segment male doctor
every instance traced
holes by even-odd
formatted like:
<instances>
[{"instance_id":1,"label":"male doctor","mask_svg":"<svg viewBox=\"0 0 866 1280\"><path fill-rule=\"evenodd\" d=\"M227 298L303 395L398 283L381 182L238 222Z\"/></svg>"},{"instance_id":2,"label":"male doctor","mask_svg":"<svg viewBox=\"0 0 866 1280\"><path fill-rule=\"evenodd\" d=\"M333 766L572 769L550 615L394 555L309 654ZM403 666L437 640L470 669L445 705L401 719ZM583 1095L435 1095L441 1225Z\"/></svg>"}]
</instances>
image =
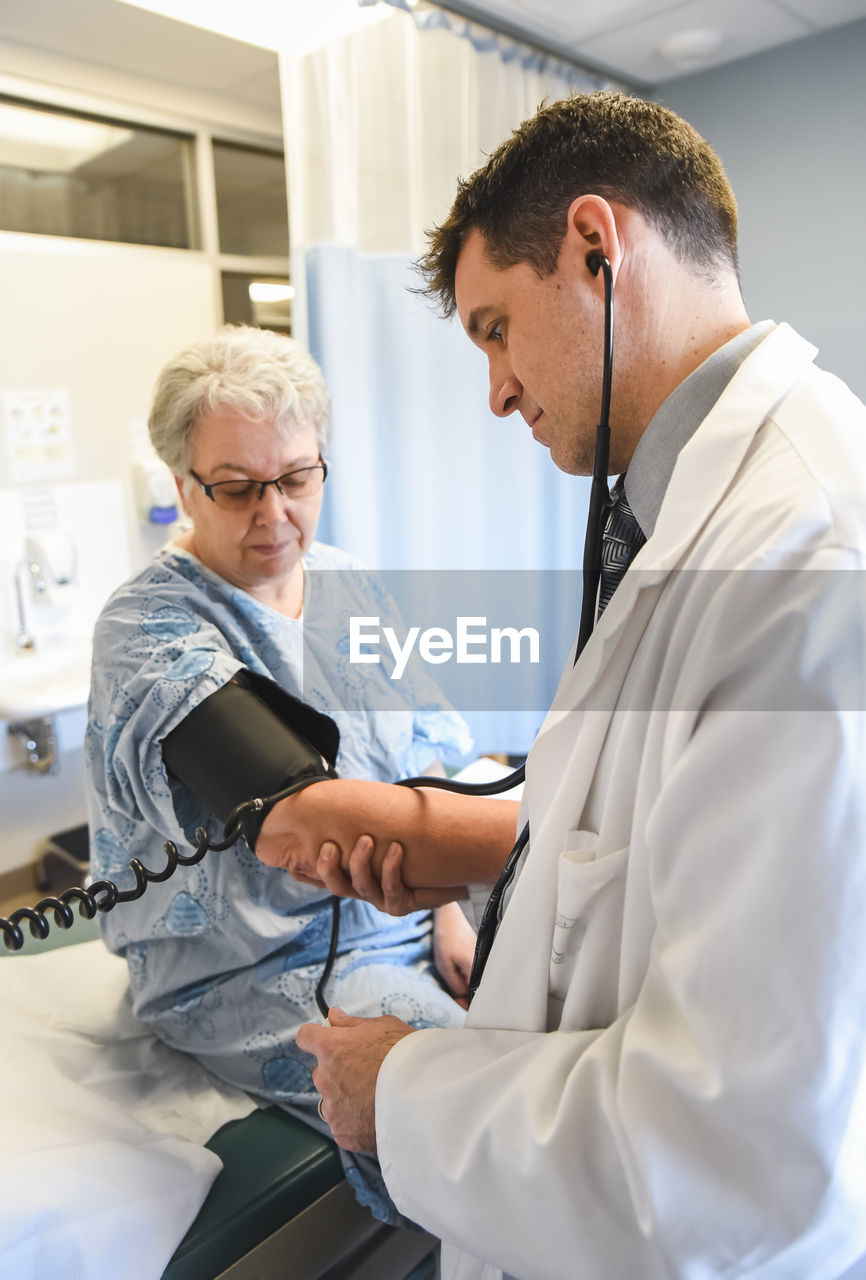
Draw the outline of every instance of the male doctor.
<instances>
[{"instance_id":1,"label":"male doctor","mask_svg":"<svg viewBox=\"0 0 866 1280\"><path fill-rule=\"evenodd\" d=\"M529 759L523 806L359 783L321 782L271 811L256 853L338 891L370 894L396 909L453 896L484 904L476 882L495 880L524 821L531 834L494 916L495 936L464 1029L415 1031L395 1018L361 1020L332 1009L329 1025L303 1027L297 1043L314 1055L323 1114L343 1147L376 1152L397 1207L443 1240L443 1276L465 1280L659 1280L663 1277L835 1280L866 1250L866 619L862 575L866 553L866 411L843 384L814 365L816 350L784 324L749 324L737 279L735 202L717 156L690 127L662 106L606 92L546 105L463 184L423 263L430 291L488 357L491 409L502 417L517 411L564 472L590 473L601 397L605 289L592 255L609 259L617 308L610 469L625 476L615 489L595 628L576 665L570 662Z\"/></svg>"}]
</instances>

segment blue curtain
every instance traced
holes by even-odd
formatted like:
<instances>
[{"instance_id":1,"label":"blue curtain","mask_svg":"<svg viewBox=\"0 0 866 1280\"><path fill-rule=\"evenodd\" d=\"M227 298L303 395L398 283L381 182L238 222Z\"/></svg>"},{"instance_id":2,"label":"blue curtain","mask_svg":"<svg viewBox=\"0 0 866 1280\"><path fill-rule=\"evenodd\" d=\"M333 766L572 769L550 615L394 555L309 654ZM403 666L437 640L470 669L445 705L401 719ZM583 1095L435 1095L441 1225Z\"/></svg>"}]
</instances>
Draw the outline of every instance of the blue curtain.
<instances>
[{"instance_id":1,"label":"blue curtain","mask_svg":"<svg viewBox=\"0 0 866 1280\"><path fill-rule=\"evenodd\" d=\"M416 589L428 599L438 592L444 613L460 608L483 614L510 592L515 597L514 624L530 619L542 637L541 662L532 670L521 667L513 699L508 697L507 670L499 673L502 703L494 710L486 693L480 706L459 706L471 724L479 750L523 754L531 744L575 635L579 613L580 567L589 482L562 474L534 440L519 413L501 421L487 407L487 362L454 321L442 321L427 301L410 291L418 282L406 254L365 254L351 247L319 245L306 254L309 346L323 369L333 397L334 441L320 536L356 554L370 567L418 574ZM483 570L488 580L468 607L466 573ZM396 574L387 580L406 611L407 574ZM448 671L433 671L449 693Z\"/></svg>"},{"instance_id":2,"label":"blue curtain","mask_svg":"<svg viewBox=\"0 0 866 1280\"><path fill-rule=\"evenodd\" d=\"M497 626L534 627L541 639L540 662L490 668L437 666L431 672L471 723L479 750L524 754L550 701L577 629L588 482L561 474L518 415L499 420L489 410L487 362L454 321L444 322L416 292L412 261L424 245L424 229L447 214L460 175L469 173L543 100L597 87L586 75L439 10L407 11L401 0L384 20L294 62L285 54L282 69L295 281L308 345L323 369L333 397L334 440L320 534L375 569L394 575L406 625L454 625L454 614L495 618Z\"/></svg>"}]
</instances>

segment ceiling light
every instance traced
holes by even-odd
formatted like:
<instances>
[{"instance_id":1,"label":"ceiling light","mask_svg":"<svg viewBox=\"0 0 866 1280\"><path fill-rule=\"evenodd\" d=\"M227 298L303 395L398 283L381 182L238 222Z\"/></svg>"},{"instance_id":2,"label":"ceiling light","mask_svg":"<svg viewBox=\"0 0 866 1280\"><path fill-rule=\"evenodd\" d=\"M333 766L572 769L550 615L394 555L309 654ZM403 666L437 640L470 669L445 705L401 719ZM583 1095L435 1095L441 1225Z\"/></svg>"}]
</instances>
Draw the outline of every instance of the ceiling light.
<instances>
[{"instance_id":1,"label":"ceiling light","mask_svg":"<svg viewBox=\"0 0 866 1280\"><path fill-rule=\"evenodd\" d=\"M711 28L695 28L680 31L668 37L657 46L656 52L666 60L678 66L682 67L703 64L716 54L724 42L721 32Z\"/></svg>"},{"instance_id":2,"label":"ceiling light","mask_svg":"<svg viewBox=\"0 0 866 1280\"><path fill-rule=\"evenodd\" d=\"M382 19L394 12L389 5L382 3L359 7L356 0L245 0L240 6L236 0L122 0L127 4L252 44L297 56L304 54Z\"/></svg>"},{"instance_id":3,"label":"ceiling light","mask_svg":"<svg viewBox=\"0 0 866 1280\"><path fill-rule=\"evenodd\" d=\"M250 282L248 293L251 301L258 303L273 303L289 301L295 296L295 288L291 285L260 281Z\"/></svg>"}]
</instances>

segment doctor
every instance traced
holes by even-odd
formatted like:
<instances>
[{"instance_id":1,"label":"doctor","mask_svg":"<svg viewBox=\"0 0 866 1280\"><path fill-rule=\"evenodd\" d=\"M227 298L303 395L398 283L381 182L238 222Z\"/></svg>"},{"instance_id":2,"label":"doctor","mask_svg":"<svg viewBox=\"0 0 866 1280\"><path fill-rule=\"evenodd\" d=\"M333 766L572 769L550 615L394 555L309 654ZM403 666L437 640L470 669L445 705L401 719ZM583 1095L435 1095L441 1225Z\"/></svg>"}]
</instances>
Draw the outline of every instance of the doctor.
<instances>
[{"instance_id":1,"label":"doctor","mask_svg":"<svg viewBox=\"0 0 866 1280\"><path fill-rule=\"evenodd\" d=\"M601 391L603 283L587 262L597 252L610 259L616 298L611 467L619 474L597 625L576 666L570 663L530 756L519 828L528 820L532 837L498 909L498 928L464 1029L414 1031L394 1018L356 1019L332 1009L329 1026L302 1027L297 1043L316 1055L323 1114L343 1147L378 1152L388 1187L400 1210L443 1239L443 1276L465 1280L659 1280L663 1277L832 1280L866 1252L866 654L862 576L866 551L866 412L842 383L815 367L816 350L784 324L749 324L737 280L735 201L716 155L691 128L662 106L611 93L552 103L523 125L460 190L423 263L430 291L488 357L491 409L502 417L517 410L563 471L589 473ZM331 835L316 872L333 891L376 893L399 911L430 891L481 902L475 871L501 869L510 844L489 830L460 886L452 858L437 862L436 831L478 802L437 792L425 824L410 793L389 807L332 805L330 831L316 795L338 783L320 783L271 812L256 852L266 860L300 868L320 836Z\"/></svg>"}]
</instances>

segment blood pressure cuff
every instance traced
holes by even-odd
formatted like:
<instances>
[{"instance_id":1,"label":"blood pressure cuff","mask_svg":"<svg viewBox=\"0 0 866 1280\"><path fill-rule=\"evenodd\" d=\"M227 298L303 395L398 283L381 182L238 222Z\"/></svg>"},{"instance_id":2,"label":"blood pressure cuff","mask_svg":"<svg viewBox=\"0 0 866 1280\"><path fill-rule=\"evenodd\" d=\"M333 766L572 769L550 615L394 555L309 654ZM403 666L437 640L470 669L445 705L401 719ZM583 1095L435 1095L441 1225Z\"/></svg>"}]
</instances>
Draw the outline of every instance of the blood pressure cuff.
<instances>
[{"instance_id":1,"label":"blood pressure cuff","mask_svg":"<svg viewBox=\"0 0 866 1280\"><path fill-rule=\"evenodd\" d=\"M242 827L247 841L253 849L263 822L278 798L318 781L336 777L335 763L339 746L339 731L334 721L289 694L271 680L244 669L195 708L163 741L163 758L168 774L188 788L225 824L239 804L254 798L276 797L260 810L243 816Z\"/></svg>"}]
</instances>

